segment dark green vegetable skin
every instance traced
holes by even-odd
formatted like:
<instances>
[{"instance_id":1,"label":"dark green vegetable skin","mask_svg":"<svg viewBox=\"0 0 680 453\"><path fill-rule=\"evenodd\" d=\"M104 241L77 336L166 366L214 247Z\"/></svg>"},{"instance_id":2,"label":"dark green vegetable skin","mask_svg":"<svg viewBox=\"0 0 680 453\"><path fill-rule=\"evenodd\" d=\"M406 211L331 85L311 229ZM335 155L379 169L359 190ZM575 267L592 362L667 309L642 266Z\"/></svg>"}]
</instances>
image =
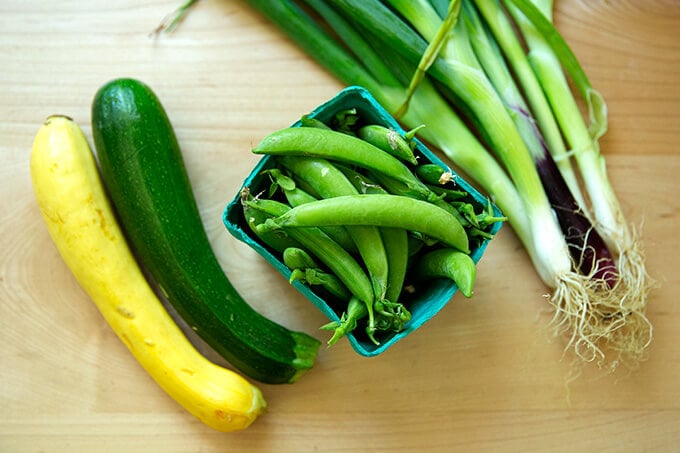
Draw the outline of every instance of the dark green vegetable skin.
<instances>
[{"instance_id":1,"label":"dark green vegetable skin","mask_svg":"<svg viewBox=\"0 0 680 453\"><path fill-rule=\"evenodd\" d=\"M159 100L148 86L134 79L116 79L106 84L97 93L92 104L92 129L103 178L124 229L139 259L179 314L203 340L241 372L263 383L275 384L293 382L314 365L320 342L314 338L303 333L291 331L259 314L246 303L231 284L215 256L203 226L177 140L167 115Z\"/></svg>"}]
</instances>

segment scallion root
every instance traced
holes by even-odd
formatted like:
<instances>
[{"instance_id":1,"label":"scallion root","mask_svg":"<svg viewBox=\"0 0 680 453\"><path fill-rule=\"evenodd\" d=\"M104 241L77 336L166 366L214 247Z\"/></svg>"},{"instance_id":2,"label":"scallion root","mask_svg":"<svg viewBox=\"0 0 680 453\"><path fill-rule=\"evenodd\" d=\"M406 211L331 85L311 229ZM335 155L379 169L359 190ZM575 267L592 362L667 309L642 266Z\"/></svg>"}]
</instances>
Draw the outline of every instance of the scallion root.
<instances>
[{"instance_id":1,"label":"scallion root","mask_svg":"<svg viewBox=\"0 0 680 453\"><path fill-rule=\"evenodd\" d=\"M617 265L619 279L613 288L607 287L592 276L571 272L560 276L550 300L555 311L551 324L557 335L566 335L568 342L565 348L565 353L571 351L584 362L595 362L601 367L612 371L622 364L634 369L645 359L652 339L652 325L646 316L647 296L655 284L645 269L642 242L634 229L626 248L619 250Z\"/></svg>"}]
</instances>

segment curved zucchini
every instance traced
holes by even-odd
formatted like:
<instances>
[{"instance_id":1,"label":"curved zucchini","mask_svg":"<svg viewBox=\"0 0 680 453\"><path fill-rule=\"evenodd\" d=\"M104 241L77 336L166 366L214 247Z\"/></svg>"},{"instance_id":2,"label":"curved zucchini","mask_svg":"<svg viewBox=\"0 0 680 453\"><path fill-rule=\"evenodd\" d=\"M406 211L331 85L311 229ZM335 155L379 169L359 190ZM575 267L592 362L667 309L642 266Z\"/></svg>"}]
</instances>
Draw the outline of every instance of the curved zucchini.
<instances>
[{"instance_id":1,"label":"curved zucchini","mask_svg":"<svg viewBox=\"0 0 680 453\"><path fill-rule=\"evenodd\" d=\"M293 382L314 365L320 342L307 334L291 331L259 314L245 302L232 285L217 260L203 226L175 134L161 102L147 85L134 79L116 79L106 84L97 92L92 105L92 130L103 177L121 224L140 260L180 315L206 343L243 373L261 382L273 384Z\"/></svg>"},{"instance_id":2,"label":"curved zucchini","mask_svg":"<svg viewBox=\"0 0 680 453\"><path fill-rule=\"evenodd\" d=\"M165 392L205 424L220 431L233 431L246 428L265 410L266 404L259 389L231 370L220 367L209 361L194 348L164 308L143 275L128 246L115 218L101 182L92 152L80 128L69 117L53 116L40 128L33 145L30 167L34 192L50 234L62 257L80 284L92 299L110 326L144 368Z\"/></svg>"}]
</instances>

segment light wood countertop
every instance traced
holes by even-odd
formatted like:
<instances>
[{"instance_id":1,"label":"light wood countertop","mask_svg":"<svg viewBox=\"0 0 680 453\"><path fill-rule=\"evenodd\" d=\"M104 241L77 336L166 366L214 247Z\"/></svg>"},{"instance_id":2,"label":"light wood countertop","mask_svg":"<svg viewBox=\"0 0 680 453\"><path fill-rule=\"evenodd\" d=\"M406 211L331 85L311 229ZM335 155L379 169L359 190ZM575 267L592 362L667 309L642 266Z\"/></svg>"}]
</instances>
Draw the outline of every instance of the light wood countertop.
<instances>
[{"instance_id":1,"label":"light wood countertop","mask_svg":"<svg viewBox=\"0 0 680 453\"><path fill-rule=\"evenodd\" d=\"M104 321L65 266L48 236L31 189L28 164L32 140L45 117L58 112L74 117L91 141L90 106L94 93L105 81L125 75L146 81L162 100L177 131L204 222L224 270L248 302L286 326L326 338L317 328L326 319L255 252L226 233L220 214L258 159L249 149L269 132L288 125L344 88L241 0L202 0L176 32L153 41L148 34L180 1L91 1L33 2L5 0L0 7L0 184L2 188L0 231L0 452L67 452L396 451L677 451L680 447L680 309L676 290L680 292L680 240L675 236L680 220L680 2L669 0L556 0L556 23L609 105L609 131L601 142L610 176L629 220L642 228L649 271L659 284L650 297L648 315L655 328L648 359L636 370L604 374L592 364L573 382L569 355L563 358L564 338L554 338L547 327L552 315L544 296L547 292L510 227L503 228L480 263L475 297L470 301L457 297L430 322L377 358L361 358L344 340L329 350L322 348L315 368L294 385L260 385L270 409L246 431L226 434L215 432L184 411L149 378Z\"/></svg>"}]
</instances>

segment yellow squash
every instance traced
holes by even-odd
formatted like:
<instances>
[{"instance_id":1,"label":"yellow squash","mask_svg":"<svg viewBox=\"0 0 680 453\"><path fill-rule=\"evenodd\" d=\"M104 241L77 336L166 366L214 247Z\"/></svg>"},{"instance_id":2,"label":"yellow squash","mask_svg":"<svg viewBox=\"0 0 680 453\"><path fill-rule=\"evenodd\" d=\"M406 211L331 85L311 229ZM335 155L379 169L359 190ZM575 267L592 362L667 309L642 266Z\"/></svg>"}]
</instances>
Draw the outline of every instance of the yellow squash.
<instances>
[{"instance_id":1,"label":"yellow squash","mask_svg":"<svg viewBox=\"0 0 680 453\"><path fill-rule=\"evenodd\" d=\"M233 431L247 428L267 407L259 389L235 372L212 363L196 350L166 311L143 275L127 244L106 196L90 146L78 125L68 117L55 115L48 118L38 132L33 145L30 168L34 191L50 234L64 260L82 287L93 300L108 323L144 368L168 395L208 426L220 431Z\"/></svg>"}]
</instances>

